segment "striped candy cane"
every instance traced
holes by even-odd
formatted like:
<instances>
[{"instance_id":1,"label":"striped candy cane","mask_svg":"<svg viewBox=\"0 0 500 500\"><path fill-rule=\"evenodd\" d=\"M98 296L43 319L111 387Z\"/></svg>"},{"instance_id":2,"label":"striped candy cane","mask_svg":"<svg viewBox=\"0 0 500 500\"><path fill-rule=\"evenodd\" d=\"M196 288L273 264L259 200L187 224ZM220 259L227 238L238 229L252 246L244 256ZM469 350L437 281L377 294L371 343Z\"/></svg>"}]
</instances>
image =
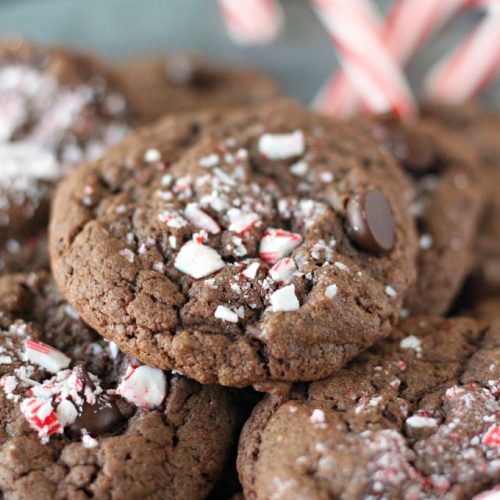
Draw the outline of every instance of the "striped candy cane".
<instances>
[{"instance_id":1,"label":"striped candy cane","mask_svg":"<svg viewBox=\"0 0 500 500\"><path fill-rule=\"evenodd\" d=\"M359 95L366 109L371 113L381 113L390 111L399 116L411 115L415 110L415 104L411 91L395 58L387 47L370 14L370 8L366 0L311 0L317 13L330 35L338 51L341 65L346 76Z\"/></svg>"},{"instance_id":2,"label":"striped candy cane","mask_svg":"<svg viewBox=\"0 0 500 500\"><path fill-rule=\"evenodd\" d=\"M276 0L218 0L219 5L228 33L234 42L240 45L248 46L255 45L264 45L274 40L281 32L283 25L283 15L281 7Z\"/></svg>"},{"instance_id":3,"label":"striped candy cane","mask_svg":"<svg viewBox=\"0 0 500 500\"><path fill-rule=\"evenodd\" d=\"M447 21L466 5L471 0L397 0L393 5L387 16L383 25L375 12L371 12L372 24L380 29L380 34L387 47L399 63L404 66L426 41ZM358 113L362 104L354 87L344 73L339 72L328 80L315 99L313 105L318 111L328 115L348 117Z\"/></svg>"},{"instance_id":4,"label":"striped candy cane","mask_svg":"<svg viewBox=\"0 0 500 500\"><path fill-rule=\"evenodd\" d=\"M486 9L484 18L477 27L465 40L459 47L432 68L426 77L425 88L427 97L433 100L455 104L471 99L477 95L483 87L497 75L500 69L500 0L492 0L478 3Z\"/></svg>"}]
</instances>

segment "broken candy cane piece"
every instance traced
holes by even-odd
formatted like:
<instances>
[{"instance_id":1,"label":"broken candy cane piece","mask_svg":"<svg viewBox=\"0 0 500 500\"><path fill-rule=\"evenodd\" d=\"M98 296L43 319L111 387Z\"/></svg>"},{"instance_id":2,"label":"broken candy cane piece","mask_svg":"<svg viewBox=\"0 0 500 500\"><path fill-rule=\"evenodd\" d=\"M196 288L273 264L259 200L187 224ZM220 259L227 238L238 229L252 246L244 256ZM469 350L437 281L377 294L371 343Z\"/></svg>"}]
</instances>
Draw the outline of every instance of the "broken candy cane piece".
<instances>
[{"instance_id":1,"label":"broken candy cane piece","mask_svg":"<svg viewBox=\"0 0 500 500\"><path fill-rule=\"evenodd\" d=\"M290 254L302 241L302 235L278 229L270 228L265 231L260 242L259 252L261 257L265 262L274 264L280 259Z\"/></svg>"},{"instance_id":2,"label":"broken candy cane piece","mask_svg":"<svg viewBox=\"0 0 500 500\"><path fill-rule=\"evenodd\" d=\"M269 271L269 273L274 282L279 282L288 283L294 274L297 270L294 260L290 258L283 258L274 264Z\"/></svg>"},{"instance_id":3,"label":"broken candy cane piece","mask_svg":"<svg viewBox=\"0 0 500 500\"><path fill-rule=\"evenodd\" d=\"M143 408L153 408L161 405L165 398L167 385L165 375L162 370L145 366L136 367L130 364L126 373L118 387L116 393L137 406Z\"/></svg>"},{"instance_id":4,"label":"broken candy cane piece","mask_svg":"<svg viewBox=\"0 0 500 500\"><path fill-rule=\"evenodd\" d=\"M303 155L305 151L305 144L303 132L299 130L293 131L295 132L284 134L273 134L267 133L262 135L259 140L258 147L259 153L266 158L273 160L282 160Z\"/></svg>"},{"instance_id":5,"label":"broken candy cane piece","mask_svg":"<svg viewBox=\"0 0 500 500\"><path fill-rule=\"evenodd\" d=\"M189 203L186 207L184 212L187 219L195 226L205 230L212 234L218 234L220 231L220 227L218 223L210 216L207 213L200 209L197 203Z\"/></svg>"},{"instance_id":6,"label":"broken candy cane piece","mask_svg":"<svg viewBox=\"0 0 500 500\"><path fill-rule=\"evenodd\" d=\"M205 277L223 268L225 264L218 252L212 248L194 241L188 241L181 249L175 260L175 268L182 272L191 276L196 279Z\"/></svg>"},{"instance_id":7,"label":"broken candy cane piece","mask_svg":"<svg viewBox=\"0 0 500 500\"><path fill-rule=\"evenodd\" d=\"M59 371L68 367L71 361L71 359L61 352L44 343L32 340L25 340L25 352L27 360L43 368L52 373L56 373Z\"/></svg>"}]
</instances>

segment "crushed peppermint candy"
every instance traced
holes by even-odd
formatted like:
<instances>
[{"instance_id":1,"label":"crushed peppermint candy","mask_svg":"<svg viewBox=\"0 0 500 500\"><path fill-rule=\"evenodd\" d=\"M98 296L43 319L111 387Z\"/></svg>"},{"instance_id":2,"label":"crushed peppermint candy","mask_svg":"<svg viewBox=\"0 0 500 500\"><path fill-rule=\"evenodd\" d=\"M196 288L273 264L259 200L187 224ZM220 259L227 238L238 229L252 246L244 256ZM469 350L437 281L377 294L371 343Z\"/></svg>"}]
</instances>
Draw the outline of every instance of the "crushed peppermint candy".
<instances>
[{"instance_id":1,"label":"crushed peppermint candy","mask_svg":"<svg viewBox=\"0 0 500 500\"><path fill-rule=\"evenodd\" d=\"M161 154L159 150L157 149L152 148L147 150L144 154L144 161L148 162L149 163L153 163L157 162L161 160Z\"/></svg>"},{"instance_id":2,"label":"crushed peppermint candy","mask_svg":"<svg viewBox=\"0 0 500 500\"><path fill-rule=\"evenodd\" d=\"M50 401L33 397L22 401L20 407L22 413L32 428L37 431L39 437L42 443L46 443L51 435L63 432L63 428L58 419L57 415L52 406Z\"/></svg>"},{"instance_id":3,"label":"crushed peppermint candy","mask_svg":"<svg viewBox=\"0 0 500 500\"><path fill-rule=\"evenodd\" d=\"M297 266L292 258L287 257L282 259L277 262L270 268L269 273L273 281L280 283L288 283L296 272L297 270Z\"/></svg>"},{"instance_id":4,"label":"crushed peppermint candy","mask_svg":"<svg viewBox=\"0 0 500 500\"><path fill-rule=\"evenodd\" d=\"M230 224L228 228L229 231L235 232L238 234L243 234L252 231L257 225L260 221L260 216L253 212L245 213L238 209L232 209L228 211L228 215L230 219Z\"/></svg>"},{"instance_id":5,"label":"crushed peppermint candy","mask_svg":"<svg viewBox=\"0 0 500 500\"><path fill-rule=\"evenodd\" d=\"M219 305L216 310L214 314L215 317L224 321L235 323L237 323L239 319L238 315L229 308L225 306L221 305Z\"/></svg>"},{"instance_id":6,"label":"crushed peppermint candy","mask_svg":"<svg viewBox=\"0 0 500 500\"><path fill-rule=\"evenodd\" d=\"M44 343L29 339L25 341L25 355L27 360L43 368L52 373L56 373L68 367L71 361L71 359L61 352Z\"/></svg>"},{"instance_id":7,"label":"crushed peppermint candy","mask_svg":"<svg viewBox=\"0 0 500 500\"><path fill-rule=\"evenodd\" d=\"M180 250L175 260L175 268L182 272L191 276L196 279L202 278L222 269L226 265L217 251L210 247L191 240L184 244Z\"/></svg>"},{"instance_id":8,"label":"crushed peppermint candy","mask_svg":"<svg viewBox=\"0 0 500 500\"><path fill-rule=\"evenodd\" d=\"M256 276L260 266L261 265L257 262L253 262L255 263L250 264L245 270L241 272L242 275L247 278L251 280L255 279Z\"/></svg>"},{"instance_id":9,"label":"crushed peppermint candy","mask_svg":"<svg viewBox=\"0 0 500 500\"><path fill-rule=\"evenodd\" d=\"M325 290L325 296L330 299L332 299L336 296L338 292L338 288L336 284L332 284L328 286L327 286Z\"/></svg>"},{"instance_id":10,"label":"crushed peppermint candy","mask_svg":"<svg viewBox=\"0 0 500 500\"><path fill-rule=\"evenodd\" d=\"M203 168L211 168L217 166L220 162L220 158L218 154L214 153L201 158L198 162L199 166Z\"/></svg>"},{"instance_id":11,"label":"crushed peppermint candy","mask_svg":"<svg viewBox=\"0 0 500 500\"><path fill-rule=\"evenodd\" d=\"M218 234L221 229L219 225L212 217L202 210L199 207L197 203L189 203L186 207L184 213L187 219L194 225L207 231L212 234Z\"/></svg>"},{"instance_id":12,"label":"crushed peppermint candy","mask_svg":"<svg viewBox=\"0 0 500 500\"><path fill-rule=\"evenodd\" d=\"M482 443L487 446L496 447L500 447L500 426L495 424L490 427L485 434L482 439Z\"/></svg>"},{"instance_id":13,"label":"crushed peppermint candy","mask_svg":"<svg viewBox=\"0 0 500 500\"><path fill-rule=\"evenodd\" d=\"M300 308L300 304L298 299L295 293L295 286L291 284L277 290L271 294L270 299L272 310L274 312L286 312L295 311Z\"/></svg>"},{"instance_id":14,"label":"crushed peppermint candy","mask_svg":"<svg viewBox=\"0 0 500 500\"><path fill-rule=\"evenodd\" d=\"M142 365L142 366L129 365L126 372L117 389L116 393L125 399L139 407L150 409L160 406L166 397L167 386L165 374L162 370Z\"/></svg>"},{"instance_id":15,"label":"crushed peppermint candy","mask_svg":"<svg viewBox=\"0 0 500 500\"><path fill-rule=\"evenodd\" d=\"M303 160L300 160L290 165L289 169L292 174L296 176L302 176L306 174L308 170L308 166L307 162Z\"/></svg>"},{"instance_id":16,"label":"crushed peppermint candy","mask_svg":"<svg viewBox=\"0 0 500 500\"><path fill-rule=\"evenodd\" d=\"M400 343L400 347L403 349L410 349L414 350L418 353L420 353L422 349L422 345L421 340L417 337L413 335L409 335L401 340Z\"/></svg>"},{"instance_id":17,"label":"crushed peppermint candy","mask_svg":"<svg viewBox=\"0 0 500 500\"><path fill-rule=\"evenodd\" d=\"M397 292L393 286L387 285L384 289L384 293L388 296L392 298L394 298L398 296Z\"/></svg>"},{"instance_id":18,"label":"crushed peppermint candy","mask_svg":"<svg viewBox=\"0 0 500 500\"><path fill-rule=\"evenodd\" d=\"M261 257L265 262L273 264L277 262L280 259L287 256L297 247L301 244L303 238L300 234L294 233L279 229L271 228L265 231L260 242L259 252Z\"/></svg>"},{"instance_id":19,"label":"crushed peppermint candy","mask_svg":"<svg viewBox=\"0 0 500 500\"><path fill-rule=\"evenodd\" d=\"M438 426L438 421L434 418L423 416L417 415L413 415L406 419L406 425L411 428L428 428L426 427L434 428Z\"/></svg>"},{"instance_id":20,"label":"crushed peppermint candy","mask_svg":"<svg viewBox=\"0 0 500 500\"><path fill-rule=\"evenodd\" d=\"M311 423L316 424L324 424L326 421L326 417L324 411L319 409L314 409L309 419Z\"/></svg>"},{"instance_id":21,"label":"crushed peppermint candy","mask_svg":"<svg viewBox=\"0 0 500 500\"><path fill-rule=\"evenodd\" d=\"M266 158L273 160L283 160L303 155L305 151L305 141L303 131L298 130L287 134L273 134L267 133L261 136L259 140L258 147L259 153Z\"/></svg>"}]
</instances>

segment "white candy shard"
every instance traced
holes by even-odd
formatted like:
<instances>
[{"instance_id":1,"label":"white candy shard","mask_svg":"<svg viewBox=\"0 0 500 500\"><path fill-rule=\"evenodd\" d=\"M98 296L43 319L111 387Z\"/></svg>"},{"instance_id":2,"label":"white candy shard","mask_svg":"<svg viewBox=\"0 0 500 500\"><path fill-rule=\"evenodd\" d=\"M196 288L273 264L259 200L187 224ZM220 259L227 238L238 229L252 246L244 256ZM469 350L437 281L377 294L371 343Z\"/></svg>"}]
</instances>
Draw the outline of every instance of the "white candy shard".
<instances>
[{"instance_id":1,"label":"white candy shard","mask_svg":"<svg viewBox=\"0 0 500 500\"><path fill-rule=\"evenodd\" d=\"M409 417L406 421L406 425L412 428L422 428L435 427L439 424L435 418L428 417L426 416L414 415Z\"/></svg>"},{"instance_id":2,"label":"white candy shard","mask_svg":"<svg viewBox=\"0 0 500 500\"><path fill-rule=\"evenodd\" d=\"M305 144L303 132L299 130L294 131L294 132L286 134L271 134L267 133L262 135L259 140L258 147L259 153L265 157L274 160L281 160L301 156L305 150Z\"/></svg>"},{"instance_id":3,"label":"white candy shard","mask_svg":"<svg viewBox=\"0 0 500 500\"><path fill-rule=\"evenodd\" d=\"M121 382L117 388L116 393L137 406L143 408L151 409L160 406L164 400L166 395L166 380L165 375L162 370L145 366L136 367L130 364L126 373Z\"/></svg>"},{"instance_id":4,"label":"white candy shard","mask_svg":"<svg viewBox=\"0 0 500 500\"><path fill-rule=\"evenodd\" d=\"M73 423L74 423L78 415L78 412L73 403L67 399L65 399L57 406L56 413L57 417L61 425L64 427Z\"/></svg>"},{"instance_id":5,"label":"white candy shard","mask_svg":"<svg viewBox=\"0 0 500 500\"><path fill-rule=\"evenodd\" d=\"M309 419L311 423L316 424L320 424L325 423L326 420L324 411L323 411L319 409L315 409L312 413L311 417Z\"/></svg>"},{"instance_id":6,"label":"white candy shard","mask_svg":"<svg viewBox=\"0 0 500 500\"><path fill-rule=\"evenodd\" d=\"M299 234L286 231L279 229L270 228L265 231L260 242L259 252L261 257L265 262L274 264L280 259L290 254L302 241L302 236Z\"/></svg>"},{"instance_id":7,"label":"white candy shard","mask_svg":"<svg viewBox=\"0 0 500 500\"><path fill-rule=\"evenodd\" d=\"M400 341L400 347L403 349L411 349L416 351L419 353L421 352L422 346L421 340L417 337L413 335L411 335L404 338Z\"/></svg>"},{"instance_id":8,"label":"white candy shard","mask_svg":"<svg viewBox=\"0 0 500 500\"><path fill-rule=\"evenodd\" d=\"M251 231L256 224L260 219L259 215L255 213L243 213L238 210L229 213L230 220L231 222L229 226L228 230L240 234L242 234L248 231Z\"/></svg>"},{"instance_id":9,"label":"white candy shard","mask_svg":"<svg viewBox=\"0 0 500 500\"><path fill-rule=\"evenodd\" d=\"M295 293L295 286L291 284L275 291L270 297L270 300L273 312L285 311L295 311L299 309L300 305Z\"/></svg>"},{"instance_id":10,"label":"white candy shard","mask_svg":"<svg viewBox=\"0 0 500 500\"><path fill-rule=\"evenodd\" d=\"M239 318L237 314L227 307L222 305L219 305L216 310L214 316L218 319L229 322L237 323Z\"/></svg>"},{"instance_id":11,"label":"white candy shard","mask_svg":"<svg viewBox=\"0 0 500 500\"><path fill-rule=\"evenodd\" d=\"M157 149L151 148L146 151L144 155L144 161L151 163L157 162L161 160L161 154L159 150Z\"/></svg>"},{"instance_id":12,"label":"white candy shard","mask_svg":"<svg viewBox=\"0 0 500 500\"><path fill-rule=\"evenodd\" d=\"M25 340L25 354L27 360L43 368L52 373L56 373L59 371L68 367L71 361L71 359L61 352L44 343L31 340Z\"/></svg>"},{"instance_id":13,"label":"white candy shard","mask_svg":"<svg viewBox=\"0 0 500 500\"><path fill-rule=\"evenodd\" d=\"M212 248L202 244L197 243L191 240L184 244L178 254L175 260L175 268L186 274L191 276L196 279L202 278L211 274L223 268L225 264L218 252Z\"/></svg>"},{"instance_id":14,"label":"white candy shard","mask_svg":"<svg viewBox=\"0 0 500 500\"><path fill-rule=\"evenodd\" d=\"M388 285L384 287L384 290L385 294L390 297L393 298L397 297L397 291L392 286Z\"/></svg>"},{"instance_id":15,"label":"white candy shard","mask_svg":"<svg viewBox=\"0 0 500 500\"><path fill-rule=\"evenodd\" d=\"M197 227L204 229L208 232L212 234L218 234L220 231L220 227L218 223L210 216L207 213L200 209L197 203L189 203L186 207L184 213L186 217L191 223Z\"/></svg>"},{"instance_id":16,"label":"white candy shard","mask_svg":"<svg viewBox=\"0 0 500 500\"><path fill-rule=\"evenodd\" d=\"M297 270L296 264L293 259L289 258L283 258L274 264L269 271L269 273L274 282L279 282L288 283L294 274Z\"/></svg>"},{"instance_id":17,"label":"white candy shard","mask_svg":"<svg viewBox=\"0 0 500 500\"><path fill-rule=\"evenodd\" d=\"M44 180L54 180L58 178L60 174L60 168L54 156L48 151L32 143L22 142L0 143L0 182L3 180L9 181L20 178L30 178Z\"/></svg>"},{"instance_id":18,"label":"white candy shard","mask_svg":"<svg viewBox=\"0 0 500 500\"><path fill-rule=\"evenodd\" d=\"M255 279L256 276L260 265L258 262L253 262L255 263L250 264L241 274L245 277L251 280Z\"/></svg>"},{"instance_id":19,"label":"white candy shard","mask_svg":"<svg viewBox=\"0 0 500 500\"><path fill-rule=\"evenodd\" d=\"M332 284L332 285L327 286L325 290L325 296L330 299L332 299L336 296L338 292L338 288L336 284Z\"/></svg>"}]
</instances>

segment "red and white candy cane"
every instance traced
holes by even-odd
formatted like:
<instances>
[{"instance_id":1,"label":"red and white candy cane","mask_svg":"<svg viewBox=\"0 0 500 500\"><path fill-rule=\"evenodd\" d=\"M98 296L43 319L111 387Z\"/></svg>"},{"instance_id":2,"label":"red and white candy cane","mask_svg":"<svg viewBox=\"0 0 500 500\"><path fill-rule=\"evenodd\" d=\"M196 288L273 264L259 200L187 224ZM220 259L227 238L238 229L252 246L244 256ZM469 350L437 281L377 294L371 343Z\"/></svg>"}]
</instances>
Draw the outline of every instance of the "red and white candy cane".
<instances>
[{"instance_id":1,"label":"red and white candy cane","mask_svg":"<svg viewBox=\"0 0 500 500\"><path fill-rule=\"evenodd\" d=\"M485 9L485 14L484 18L475 29L456 50L435 65L429 72L425 82L426 96L433 100L455 104L471 99L476 96L482 89L500 71L500 0L488 0L480 2L471 2Z\"/></svg>"},{"instance_id":2,"label":"red and white candy cane","mask_svg":"<svg viewBox=\"0 0 500 500\"><path fill-rule=\"evenodd\" d=\"M411 115L415 109L414 99L401 69L396 59L389 49L372 19L370 7L366 0L312 0L312 4L331 37L338 52L340 62L344 72L359 95L365 108L371 113L381 113L389 111L401 117Z\"/></svg>"},{"instance_id":3,"label":"red and white candy cane","mask_svg":"<svg viewBox=\"0 0 500 500\"><path fill-rule=\"evenodd\" d=\"M283 24L283 14L280 4L275 0L218 0L219 5L228 33L235 43L242 45L264 45L274 40L280 34Z\"/></svg>"},{"instance_id":4,"label":"red and white candy cane","mask_svg":"<svg viewBox=\"0 0 500 500\"><path fill-rule=\"evenodd\" d=\"M383 24L381 23L377 13L370 9L366 9L365 15L371 15L371 22L374 27L379 29L379 33L388 48L400 65L404 66L434 32L471 1L469 0L396 0L387 15ZM344 73L338 71L323 87L314 101L314 107L320 112L333 116L349 117L360 111L361 102L355 89Z\"/></svg>"}]
</instances>

